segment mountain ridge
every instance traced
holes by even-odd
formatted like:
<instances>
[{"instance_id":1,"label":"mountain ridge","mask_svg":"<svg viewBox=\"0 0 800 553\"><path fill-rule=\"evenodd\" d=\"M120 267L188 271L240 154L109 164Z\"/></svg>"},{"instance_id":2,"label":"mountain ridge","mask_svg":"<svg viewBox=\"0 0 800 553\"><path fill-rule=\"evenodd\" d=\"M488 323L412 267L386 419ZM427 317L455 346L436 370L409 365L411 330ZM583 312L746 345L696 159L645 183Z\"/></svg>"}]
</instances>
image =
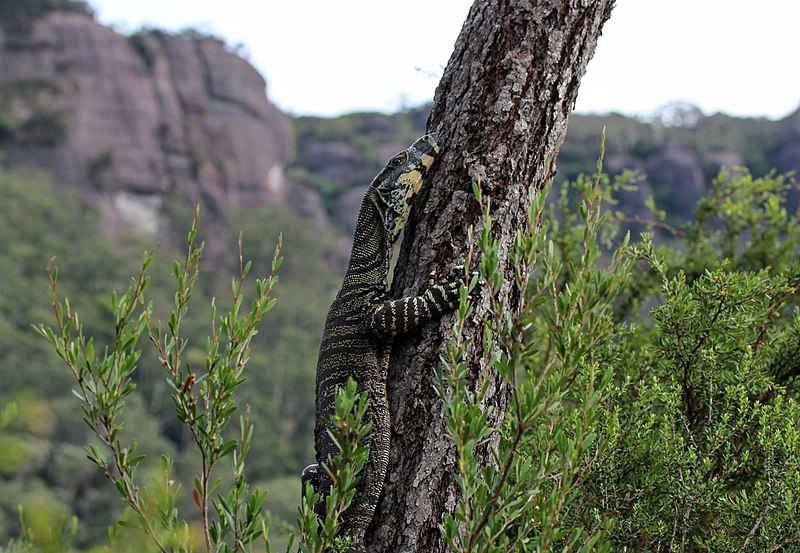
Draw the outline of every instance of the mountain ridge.
<instances>
[{"instance_id":1,"label":"mountain ridge","mask_svg":"<svg viewBox=\"0 0 800 553\"><path fill-rule=\"evenodd\" d=\"M119 220L152 234L163 224L162 205L176 197L188 202L199 200L213 213L223 213L230 208L252 205L283 206L290 202L284 169L292 158L294 145L290 119L268 101L265 82L255 69L219 40L190 34L171 35L151 30L127 37L97 23L89 13L54 10L31 21L29 34L10 41L8 32L0 37L0 106L6 114L0 126L0 147L5 151L7 165L46 168L61 182L75 186L101 204L111 222Z\"/></svg>"},{"instance_id":2,"label":"mountain ridge","mask_svg":"<svg viewBox=\"0 0 800 553\"><path fill-rule=\"evenodd\" d=\"M101 206L112 229L127 225L151 235L169 234L170 206L198 201L220 221L232 210L257 206L283 209L309 220L321 232L350 235L363 191L387 158L424 132L427 105L394 114L358 113L332 118L288 117L269 101L265 79L244 59L222 41L191 30L177 35L151 29L124 36L96 22L86 4L64 0L8 0L0 14L0 149L8 166L44 168L54 174L56 181L76 187ZM571 116L569 133L558 160L559 178L573 178L582 171L591 171L599 151L601 130L606 127L606 170L613 175L630 168L644 175L638 190L621 194L619 207L643 216L646 197L655 196L675 220L691 218L690 209L722 166L748 166L754 173L800 171L800 110L779 121L730 117L724 114L704 115L694 106L675 102L648 120L615 114ZM344 242L338 255L347 255Z\"/></svg>"}]
</instances>

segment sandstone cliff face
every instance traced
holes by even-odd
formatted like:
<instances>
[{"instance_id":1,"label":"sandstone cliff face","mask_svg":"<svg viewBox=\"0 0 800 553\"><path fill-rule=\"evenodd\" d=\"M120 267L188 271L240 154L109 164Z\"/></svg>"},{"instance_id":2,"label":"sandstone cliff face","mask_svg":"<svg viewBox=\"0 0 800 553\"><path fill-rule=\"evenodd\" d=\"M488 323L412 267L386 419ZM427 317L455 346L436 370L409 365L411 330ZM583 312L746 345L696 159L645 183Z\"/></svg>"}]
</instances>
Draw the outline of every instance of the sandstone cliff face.
<instances>
[{"instance_id":1,"label":"sandstone cliff face","mask_svg":"<svg viewBox=\"0 0 800 553\"><path fill-rule=\"evenodd\" d=\"M7 114L6 135L15 135L1 145L10 164L50 169L58 180L81 188L101 202L112 222L121 220L149 233L158 230L165 202L200 200L207 212L222 214L231 206L283 205L298 194L289 194L283 173L292 156L293 138L290 120L267 100L264 81L254 68L215 39L171 35L155 32L126 37L96 23L90 16L78 13L53 12L36 21L26 41L9 44L0 33L0 99Z\"/></svg>"}]
</instances>

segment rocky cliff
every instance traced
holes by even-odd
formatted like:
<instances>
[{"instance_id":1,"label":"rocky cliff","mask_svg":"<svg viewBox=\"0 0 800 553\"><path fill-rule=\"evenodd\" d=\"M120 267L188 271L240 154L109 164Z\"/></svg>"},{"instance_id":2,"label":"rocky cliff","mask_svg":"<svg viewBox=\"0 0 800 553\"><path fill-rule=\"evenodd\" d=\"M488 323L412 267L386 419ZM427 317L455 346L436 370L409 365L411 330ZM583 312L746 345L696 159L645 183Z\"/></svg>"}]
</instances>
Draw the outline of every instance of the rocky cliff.
<instances>
[{"instance_id":1,"label":"rocky cliff","mask_svg":"<svg viewBox=\"0 0 800 553\"><path fill-rule=\"evenodd\" d=\"M696 202L707 193L720 168L746 167L757 177L774 169L781 173L800 172L800 110L779 121L754 118L739 118L721 114L706 116L691 106L673 105L664 114L644 120L615 114L599 115L574 114L570 117L569 130L558 159L558 180L573 179L581 172L592 173L600 150L601 134L606 129L604 170L613 176L630 169L641 176L636 190L619 190L617 208L632 217L650 218L645 201L653 196L674 223L691 219ZM297 138L297 157L289 172L292 178L320 191L324 196L333 219L344 229L351 233L366 184L394 148L398 148L423 132L427 114L425 107L393 115L353 114L333 119L302 117L294 120ZM797 189L789 192L789 208L798 205Z\"/></svg>"},{"instance_id":2,"label":"rocky cliff","mask_svg":"<svg viewBox=\"0 0 800 553\"><path fill-rule=\"evenodd\" d=\"M291 121L267 100L265 81L253 67L218 40L189 34L174 36L154 31L125 37L95 22L89 13L55 10L37 17L22 34L13 22L0 20L0 73L0 145L8 165L48 169L61 182L78 187L101 203L112 225L121 221L152 234L163 224L163 214L169 202L201 202L207 212L221 214L236 206L279 206L293 203L307 215L319 217L318 196L288 185L283 174L294 153Z\"/></svg>"}]
</instances>

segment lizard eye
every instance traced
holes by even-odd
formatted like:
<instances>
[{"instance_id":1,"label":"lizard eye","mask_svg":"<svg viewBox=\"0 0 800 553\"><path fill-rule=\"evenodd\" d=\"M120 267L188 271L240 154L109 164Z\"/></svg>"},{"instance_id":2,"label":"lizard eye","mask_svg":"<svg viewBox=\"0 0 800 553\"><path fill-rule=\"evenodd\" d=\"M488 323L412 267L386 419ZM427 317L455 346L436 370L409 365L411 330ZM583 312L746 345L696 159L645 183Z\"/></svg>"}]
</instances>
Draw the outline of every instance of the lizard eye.
<instances>
[{"instance_id":1,"label":"lizard eye","mask_svg":"<svg viewBox=\"0 0 800 553\"><path fill-rule=\"evenodd\" d=\"M408 151L403 151L394 156L387 164L389 168L395 168L401 165L407 161L408 157Z\"/></svg>"}]
</instances>

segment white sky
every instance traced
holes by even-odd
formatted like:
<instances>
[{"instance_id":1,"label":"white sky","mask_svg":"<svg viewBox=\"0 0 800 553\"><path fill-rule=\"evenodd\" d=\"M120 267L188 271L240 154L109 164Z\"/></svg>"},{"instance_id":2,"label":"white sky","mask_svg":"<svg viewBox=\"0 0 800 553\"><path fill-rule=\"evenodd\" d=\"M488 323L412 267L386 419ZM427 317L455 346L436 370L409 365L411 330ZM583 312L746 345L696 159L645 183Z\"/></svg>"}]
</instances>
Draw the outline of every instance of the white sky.
<instances>
[{"instance_id":1,"label":"white sky","mask_svg":"<svg viewBox=\"0 0 800 553\"><path fill-rule=\"evenodd\" d=\"M173 31L191 27L223 37L242 52L267 79L269 98L279 107L292 114L334 115L353 111L374 110L389 111L430 100L472 0L337 0L88 0L100 21L128 33L147 25ZM783 117L800 106L800 44L798 40L799 0L618 0L581 86L576 109L581 113L614 111L645 116L670 101L689 101L707 113L722 112L743 116Z\"/></svg>"}]
</instances>

